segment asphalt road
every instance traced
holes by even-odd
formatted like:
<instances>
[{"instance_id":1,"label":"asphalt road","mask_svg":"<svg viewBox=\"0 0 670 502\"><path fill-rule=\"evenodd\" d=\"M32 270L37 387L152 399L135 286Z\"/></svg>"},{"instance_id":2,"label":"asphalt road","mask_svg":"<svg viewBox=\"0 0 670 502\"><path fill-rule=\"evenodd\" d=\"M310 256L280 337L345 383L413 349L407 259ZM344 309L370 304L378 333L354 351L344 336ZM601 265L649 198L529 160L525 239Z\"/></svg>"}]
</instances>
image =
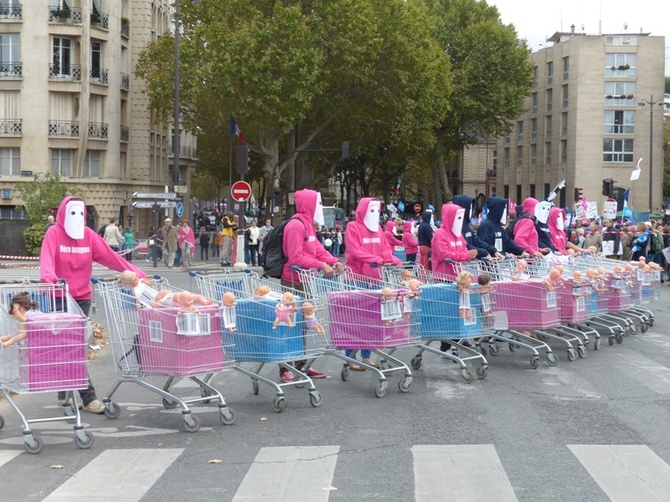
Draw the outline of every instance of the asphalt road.
<instances>
[{"instance_id":1,"label":"asphalt road","mask_svg":"<svg viewBox=\"0 0 670 502\"><path fill-rule=\"evenodd\" d=\"M320 357L313 366L328 373L329 379L314 381L322 397L321 407L311 407L307 388L286 388L286 408L281 414L273 411L274 388L262 384L256 396L249 377L232 369L216 375L211 381L237 415L234 425L222 425L216 403L194 405L192 409L202 423L198 433L184 433L181 409L164 409L161 397L134 384L124 383L112 398L122 409L117 419L83 413L84 426L96 437L91 449L76 448L70 423L35 424L33 429L46 444L38 456L24 452L20 421L5 401L0 406L6 424L0 433L0 472L3 476L2 500L172 500L183 497L193 501L294 500L318 501L373 500L415 501L474 500L554 501L667 500L670 487L670 412L670 342L668 335L670 287L661 286L661 298L652 305L656 322L647 332L625 337L622 344L608 345L606 339L597 352L590 346L586 357L569 362L561 345L550 342L561 362L552 368L542 359L537 369L530 369L529 352L519 349L512 352L501 343L498 356L488 356L488 376L464 384L457 364L426 353L407 394L398 391L398 376L390 376L386 396L377 399L373 392L378 383L371 372L351 373L347 382L340 380L341 360L334 357ZM110 346L104 347L89 368L100 399L109 391L116 377ZM60 414L53 394L25 394L16 399L28 418ZM186 273L159 269L174 287L196 290L196 285ZM187 379L178 382L175 392L187 394L198 391ZM405 347L394 354L409 364L417 349ZM276 365L268 365L261 374L276 379ZM93 319L108 324L98 299L98 310ZM161 387L165 379L149 378Z\"/></svg>"}]
</instances>

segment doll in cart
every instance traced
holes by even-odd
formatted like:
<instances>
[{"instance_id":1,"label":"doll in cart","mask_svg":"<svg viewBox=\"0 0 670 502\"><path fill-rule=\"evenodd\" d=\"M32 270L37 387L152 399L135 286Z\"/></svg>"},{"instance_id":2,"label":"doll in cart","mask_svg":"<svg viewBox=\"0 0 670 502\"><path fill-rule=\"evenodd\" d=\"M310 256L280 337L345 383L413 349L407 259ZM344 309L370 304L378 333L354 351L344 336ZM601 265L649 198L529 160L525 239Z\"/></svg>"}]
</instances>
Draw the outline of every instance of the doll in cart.
<instances>
[{"instance_id":1,"label":"doll in cart","mask_svg":"<svg viewBox=\"0 0 670 502\"><path fill-rule=\"evenodd\" d=\"M385 326L395 322L402 317L398 297L391 288L386 287L381 290L380 302L381 308L381 318Z\"/></svg>"},{"instance_id":2,"label":"doll in cart","mask_svg":"<svg viewBox=\"0 0 670 502\"><path fill-rule=\"evenodd\" d=\"M459 296L459 314L461 318L468 319L472 317L470 298L470 289L473 279L472 274L464 271L458 274L456 278L456 285L458 286Z\"/></svg>"},{"instance_id":3,"label":"doll in cart","mask_svg":"<svg viewBox=\"0 0 670 502\"><path fill-rule=\"evenodd\" d=\"M285 323L291 329L294 325L292 318L293 313L297 310L297 305L294 295L286 291L282 296L275 308L276 316L272 329L277 329L277 326L281 323Z\"/></svg>"},{"instance_id":4,"label":"doll in cart","mask_svg":"<svg viewBox=\"0 0 670 502\"><path fill-rule=\"evenodd\" d=\"M553 291L559 287L565 287L562 280L560 270L557 268L553 268L547 275L544 279L545 286L548 291Z\"/></svg>"},{"instance_id":5,"label":"doll in cart","mask_svg":"<svg viewBox=\"0 0 670 502\"><path fill-rule=\"evenodd\" d=\"M17 332L12 334L7 335L0 337L0 341L2 344L2 348L6 348L23 340L27 337L26 324L28 313L32 311L37 312L38 303L31 299L28 292L21 292L14 295L10 301L10 307L9 312L17 321Z\"/></svg>"},{"instance_id":6,"label":"doll in cart","mask_svg":"<svg viewBox=\"0 0 670 502\"><path fill-rule=\"evenodd\" d=\"M236 332L236 299L235 295L231 292L225 292L222 297L222 318L225 329L229 332Z\"/></svg>"},{"instance_id":7,"label":"doll in cart","mask_svg":"<svg viewBox=\"0 0 670 502\"><path fill-rule=\"evenodd\" d=\"M409 283L413 278L410 270L403 270L401 274L401 278L398 282L399 285L405 288L409 287Z\"/></svg>"},{"instance_id":8,"label":"doll in cart","mask_svg":"<svg viewBox=\"0 0 670 502\"><path fill-rule=\"evenodd\" d=\"M311 302L305 301L302 306L302 310L306 328L308 329L312 329L318 333L323 335L324 331L323 326L319 323L316 317L316 312L324 309L321 308L317 309Z\"/></svg>"},{"instance_id":9,"label":"doll in cart","mask_svg":"<svg viewBox=\"0 0 670 502\"><path fill-rule=\"evenodd\" d=\"M419 299L421 293L420 288L421 283L416 279L411 279L408 281L407 288L408 290L403 300L403 319L410 319L414 301Z\"/></svg>"},{"instance_id":10,"label":"doll in cart","mask_svg":"<svg viewBox=\"0 0 670 502\"><path fill-rule=\"evenodd\" d=\"M493 290L493 287L491 283L491 277L487 274L481 274L477 276L477 280L479 288L481 307L482 316L492 316L492 305L491 294Z\"/></svg>"},{"instance_id":11,"label":"doll in cart","mask_svg":"<svg viewBox=\"0 0 670 502\"><path fill-rule=\"evenodd\" d=\"M514 281L518 281L528 279L528 275L525 271L527 266L527 262L521 258L517 263L517 266L512 275L511 279Z\"/></svg>"}]
</instances>

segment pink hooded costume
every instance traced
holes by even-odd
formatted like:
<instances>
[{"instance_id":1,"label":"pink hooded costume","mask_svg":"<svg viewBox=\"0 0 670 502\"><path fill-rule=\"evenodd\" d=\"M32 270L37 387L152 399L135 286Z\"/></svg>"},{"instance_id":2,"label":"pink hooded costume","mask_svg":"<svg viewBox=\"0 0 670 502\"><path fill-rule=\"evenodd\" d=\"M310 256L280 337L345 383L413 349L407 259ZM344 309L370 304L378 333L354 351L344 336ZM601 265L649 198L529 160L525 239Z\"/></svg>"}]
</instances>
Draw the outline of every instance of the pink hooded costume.
<instances>
[{"instance_id":1,"label":"pink hooded costume","mask_svg":"<svg viewBox=\"0 0 670 502\"><path fill-rule=\"evenodd\" d=\"M392 249L398 246L403 246L402 240L401 240L392 232L395 227L395 222L392 220L388 220L385 225L385 231L384 233Z\"/></svg>"},{"instance_id":2,"label":"pink hooded costume","mask_svg":"<svg viewBox=\"0 0 670 502\"><path fill-rule=\"evenodd\" d=\"M309 189L304 189L295 192L295 199L296 213L284 227L283 250L288 262L283 265L281 280L300 284L300 278L297 272L291 270L292 265L307 269L321 269L324 262L331 266L340 261L326 251L316 237L315 220L321 227L324 223L323 218L323 212L320 193Z\"/></svg>"},{"instance_id":3,"label":"pink hooded costume","mask_svg":"<svg viewBox=\"0 0 670 502\"><path fill-rule=\"evenodd\" d=\"M469 261L471 258L467 247L467 243L462 234L463 222L465 209L456 204L449 203L442 205L442 224L433 237L431 246L432 252L432 269L435 276L453 280L455 274L452 263L445 263L445 260L458 261Z\"/></svg>"},{"instance_id":4,"label":"pink hooded costume","mask_svg":"<svg viewBox=\"0 0 670 502\"><path fill-rule=\"evenodd\" d=\"M416 238L412 232L412 221L404 221L404 230L402 238L402 242L408 255L415 254L418 252L418 242Z\"/></svg>"},{"instance_id":5,"label":"pink hooded costume","mask_svg":"<svg viewBox=\"0 0 670 502\"><path fill-rule=\"evenodd\" d=\"M550 209L548 223L547 221L550 231L550 236L552 244L556 247L557 251L563 253L567 253L567 249L566 245L567 241L567 235L564 230L565 220L565 211L555 206Z\"/></svg>"},{"instance_id":6,"label":"pink hooded costume","mask_svg":"<svg viewBox=\"0 0 670 502\"><path fill-rule=\"evenodd\" d=\"M377 279L381 279L381 270L380 266L372 268L371 264L383 265L385 263L392 263L399 266L402 262L393 253L393 249L384 235L378 222L380 202L375 198L365 197L360 200L356 210L356 220L349 223L346 228L345 237L345 249L346 263L354 273ZM366 224L366 214L376 205L377 211L371 214ZM374 218L376 218L376 230L370 230L370 227L375 227Z\"/></svg>"},{"instance_id":7,"label":"pink hooded costume","mask_svg":"<svg viewBox=\"0 0 670 502\"><path fill-rule=\"evenodd\" d=\"M92 265L94 261L116 271L132 270L141 278L146 278L146 274L113 251L99 234L86 226L86 207L83 201L77 197L67 196L60 202L55 224L48 228L43 241L40 256L40 273L42 281L54 283L62 278L66 279L70 293L75 300L91 300L92 292L90 280L92 276Z\"/></svg>"},{"instance_id":8,"label":"pink hooded costume","mask_svg":"<svg viewBox=\"0 0 670 502\"><path fill-rule=\"evenodd\" d=\"M191 256L195 256L195 241L194 230L189 226L187 227L180 226L178 236L178 246L181 250L181 246L184 241L188 242L190 245L190 250Z\"/></svg>"},{"instance_id":9,"label":"pink hooded costume","mask_svg":"<svg viewBox=\"0 0 670 502\"><path fill-rule=\"evenodd\" d=\"M531 255L539 251L538 239L538 235L535 223L534 218L529 217L525 218L521 218L514 226L514 242ZM535 214L535 207L538 203L537 199L530 197L524 200L523 205L523 213L526 213L532 216Z\"/></svg>"}]
</instances>

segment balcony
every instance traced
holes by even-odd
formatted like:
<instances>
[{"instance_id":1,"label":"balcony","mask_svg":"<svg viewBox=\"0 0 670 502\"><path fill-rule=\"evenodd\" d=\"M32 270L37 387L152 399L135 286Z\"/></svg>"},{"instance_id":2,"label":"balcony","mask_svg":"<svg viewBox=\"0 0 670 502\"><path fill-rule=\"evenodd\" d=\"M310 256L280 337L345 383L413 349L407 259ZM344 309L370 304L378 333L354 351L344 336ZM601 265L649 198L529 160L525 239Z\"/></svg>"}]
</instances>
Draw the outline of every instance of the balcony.
<instances>
[{"instance_id":1,"label":"balcony","mask_svg":"<svg viewBox=\"0 0 670 502\"><path fill-rule=\"evenodd\" d=\"M88 134L89 138L106 139L108 138L108 123L96 123L90 122L88 126Z\"/></svg>"},{"instance_id":2,"label":"balcony","mask_svg":"<svg viewBox=\"0 0 670 502\"><path fill-rule=\"evenodd\" d=\"M51 9L49 13L49 22L52 23L68 24L81 25L82 23L82 15L81 8L69 7L70 8L60 10L56 9Z\"/></svg>"},{"instance_id":3,"label":"balcony","mask_svg":"<svg viewBox=\"0 0 670 502\"><path fill-rule=\"evenodd\" d=\"M120 126L120 141L127 143L129 140L129 127L125 126Z\"/></svg>"},{"instance_id":4,"label":"balcony","mask_svg":"<svg viewBox=\"0 0 670 502\"><path fill-rule=\"evenodd\" d=\"M127 18L122 18L121 21L121 28L120 32L123 37L129 38L130 34L130 22Z\"/></svg>"},{"instance_id":5,"label":"balcony","mask_svg":"<svg viewBox=\"0 0 670 502\"><path fill-rule=\"evenodd\" d=\"M22 119L0 119L0 136L22 136Z\"/></svg>"},{"instance_id":6,"label":"balcony","mask_svg":"<svg viewBox=\"0 0 670 502\"><path fill-rule=\"evenodd\" d=\"M18 20L22 18L22 5L16 1L11 5L4 3L0 4L0 19Z\"/></svg>"},{"instance_id":7,"label":"balcony","mask_svg":"<svg viewBox=\"0 0 670 502\"><path fill-rule=\"evenodd\" d=\"M120 88L123 90L129 90L129 75L125 73L121 72L120 75Z\"/></svg>"},{"instance_id":8,"label":"balcony","mask_svg":"<svg viewBox=\"0 0 670 502\"><path fill-rule=\"evenodd\" d=\"M81 80L81 65L64 65L50 64L49 71L49 80L66 80L80 82Z\"/></svg>"},{"instance_id":9,"label":"balcony","mask_svg":"<svg viewBox=\"0 0 670 502\"><path fill-rule=\"evenodd\" d=\"M15 62L11 63L5 62L0 62L0 78L5 79L18 79L22 78L22 62Z\"/></svg>"},{"instance_id":10,"label":"balcony","mask_svg":"<svg viewBox=\"0 0 670 502\"><path fill-rule=\"evenodd\" d=\"M109 22L108 13L99 11L94 8L90 16L91 27L96 27L105 30L109 30Z\"/></svg>"},{"instance_id":11,"label":"balcony","mask_svg":"<svg viewBox=\"0 0 670 502\"><path fill-rule=\"evenodd\" d=\"M97 68L92 68L90 71L90 78L92 83L107 85L108 83L108 69L99 67Z\"/></svg>"},{"instance_id":12,"label":"balcony","mask_svg":"<svg viewBox=\"0 0 670 502\"><path fill-rule=\"evenodd\" d=\"M79 137L79 121L59 121L49 120L49 137L65 137L74 138Z\"/></svg>"}]
</instances>

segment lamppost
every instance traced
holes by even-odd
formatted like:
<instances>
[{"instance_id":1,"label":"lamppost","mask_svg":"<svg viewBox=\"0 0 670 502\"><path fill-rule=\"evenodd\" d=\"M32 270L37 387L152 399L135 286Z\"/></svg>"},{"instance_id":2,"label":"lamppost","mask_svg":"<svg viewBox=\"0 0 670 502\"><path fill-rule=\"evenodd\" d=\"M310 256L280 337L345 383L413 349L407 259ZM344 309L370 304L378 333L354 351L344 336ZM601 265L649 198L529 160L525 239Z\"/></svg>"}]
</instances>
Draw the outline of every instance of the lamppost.
<instances>
[{"instance_id":1,"label":"lamppost","mask_svg":"<svg viewBox=\"0 0 670 502\"><path fill-rule=\"evenodd\" d=\"M175 0L174 4L175 8L174 20L175 22L175 40L174 45L175 67L174 82L175 86L174 97L173 124L173 180L174 184L178 183L180 168L180 134L179 130L180 126L180 118L179 114L180 102L180 76L179 72L180 56L180 49L179 45L180 39L180 0Z\"/></svg>"},{"instance_id":2,"label":"lamppost","mask_svg":"<svg viewBox=\"0 0 670 502\"><path fill-rule=\"evenodd\" d=\"M653 115L654 106L657 105L663 106L663 99L661 98L655 100L652 94L649 100L642 98L638 104L640 106L649 105L650 113L649 157L649 212L652 213L653 207L652 203L653 189Z\"/></svg>"}]
</instances>

